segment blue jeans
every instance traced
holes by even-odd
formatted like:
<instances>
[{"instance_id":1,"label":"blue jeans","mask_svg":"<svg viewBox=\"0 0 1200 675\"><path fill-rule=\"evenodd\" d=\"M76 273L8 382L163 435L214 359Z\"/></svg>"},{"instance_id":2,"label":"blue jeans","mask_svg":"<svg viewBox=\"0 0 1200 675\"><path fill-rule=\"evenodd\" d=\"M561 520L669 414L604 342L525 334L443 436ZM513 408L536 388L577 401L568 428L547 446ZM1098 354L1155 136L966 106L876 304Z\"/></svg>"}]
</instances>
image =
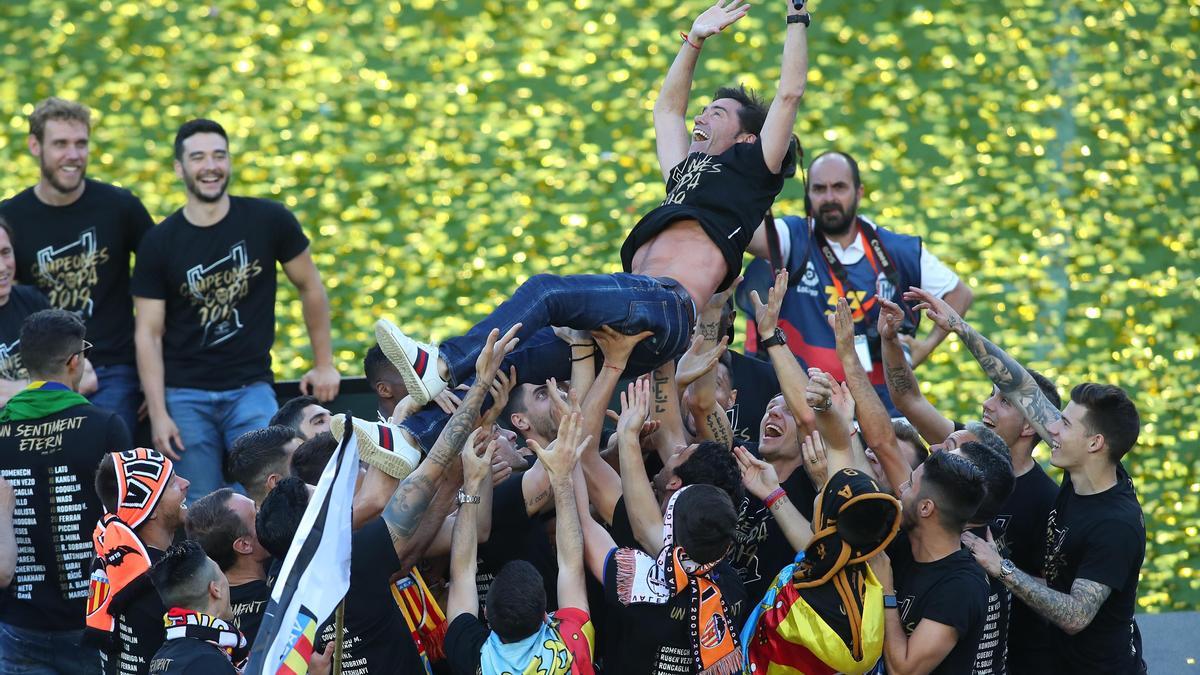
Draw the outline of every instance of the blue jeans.
<instances>
[{"instance_id":1,"label":"blue jeans","mask_svg":"<svg viewBox=\"0 0 1200 675\"><path fill-rule=\"evenodd\" d=\"M683 353L689 345L696 309L694 304L677 294L674 289L681 289L677 282L640 275L621 273L604 275L534 275L517 289L510 298L463 336L449 339L439 345L439 355L448 367L451 383L469 383L473 379L476 360L493 328L503 333L517 323L521 323L518 348L507 356L502 368L516 367L518 383L542 383L551 377L565 379L570 377L570 347L557 338L549 326L561 326L590 331L607 325L624 334L635 334L649 329L654 334L637 345L630 357L626 371L627 377L644 374ZM417 437L425 450L430 448L449 417L433 403L404 421L401 426Z\"/></svg>"},{"instance_id":2,"label":"blue jeans","mask_svg":"<svg viewBox=\"0 0 1200 675\"><path fill-rule=\"evenodd\" d=\"M44 631L28 629L0 623L0 675L100 675L101 669L99 650L83 647L81 643L83 630L63 631Z\"/></svg>"},{"instance_id":3,"label":"blue jeans","mask_svg":"<svg viewBox=\"0 0 1200 675\"><path fill-rule=\"evenodd\" d=\"M98 383L98 390L89 397L93 405L115 413L125 422L131 438L136 431L137 421L137 413L141 400L140 385L136 366L128 364L95 367Z\"/></svg>"},{"instance_id":4,"label":"blue jeans","mask_svg":"<svg viewBox=\"0 0 1200 675\"><path fill-rule=\"evenodd\" d=\"M179 474L191 483L187 498L188 504L226 485L223 474L224 459L234 441L245 432L265 427L278 407L272 386L266 382L259 382L236 389L219 391L167 387L165 396L168 412L179 429L184 445L181 459L174 465Z\"/></svg>"}]
</instances>

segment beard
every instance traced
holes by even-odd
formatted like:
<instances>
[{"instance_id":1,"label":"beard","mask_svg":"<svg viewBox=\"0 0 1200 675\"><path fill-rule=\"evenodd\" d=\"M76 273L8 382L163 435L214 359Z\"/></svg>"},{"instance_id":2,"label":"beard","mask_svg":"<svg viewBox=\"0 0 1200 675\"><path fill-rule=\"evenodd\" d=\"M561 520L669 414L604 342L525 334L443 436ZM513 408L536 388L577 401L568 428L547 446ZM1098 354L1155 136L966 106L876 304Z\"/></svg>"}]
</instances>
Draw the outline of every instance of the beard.
<instances>
[{"instance_id":1,"label":"beard","mask_svg":"<svg viewBox=\"0 0 1200 675\"><path fill-rule=\"evenodd\" d=\"M228 175L224 176L224 180L220 184L219 190L213 195L208 195L201 192L197 179L192 175L184 172L184 180L187 191L201 201L208 203L214 203L220 200L225 194L228 184Z\"/></svg>"},{"instance_id":2,"label":"beard","mask_svg":"<svg viewBox=\"0 0 1200 675\"><path fill-rule=\"evenodd\" d=\"M843 210L840 204L826 204L816 215L815 219L822 232L828 236L839 236L848 233L856 220L858 201L856 197L848 212Z\"/></svg>"},{"instance_id":3,"label":"beard","mask_svg":"<svg viewBox=\"0 0 1200 675\"><path fill-rule=\"evenodd\" d=\"M74 185L66 185L59 180L56 173L56 170L48 166L42 157L40 164L41 176L57 191L61 193L68 193L78 188L83 181L86 175L86 163L80 164L79 167L78 179Z\"/></svg>"}]
</instances>

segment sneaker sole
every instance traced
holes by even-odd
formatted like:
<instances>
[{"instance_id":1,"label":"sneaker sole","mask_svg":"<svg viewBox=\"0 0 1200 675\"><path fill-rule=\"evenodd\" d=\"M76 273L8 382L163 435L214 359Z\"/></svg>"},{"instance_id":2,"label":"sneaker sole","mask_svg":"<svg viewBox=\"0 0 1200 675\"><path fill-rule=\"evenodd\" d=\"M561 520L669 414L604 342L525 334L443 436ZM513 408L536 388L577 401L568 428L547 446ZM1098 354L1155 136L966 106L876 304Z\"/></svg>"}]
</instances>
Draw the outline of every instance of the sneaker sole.
<instances>
[{"instance_id":1,"label":"sneaker sole","mask_svg":"<svg viewBox=\"0 0 1200 675\"><path fill-rule=\"evenodd\" d=\"M356 425L352 426L359 448L360 460L380 470L394 478L402 480L414 471L419 462L419 456L415 462L407 460L398 453L380 448L377 441L370 433ZM331 430L336 438L340 441L344 434L344 422L342 418L336 417L331 419Z\"/></svg>"},{"instance_id":2,"label":"sneaker sole","mask_svg":"<svg viewBox=\"0 0 1200 675\"><path fill-rule=\"evenodd\" d=\"M382 319L376 323L375 330L377 341L383 354L398 371L410 395L421 406L427 405L432 399L426 386L405 353L404 349L393 336L386 326L390 325ZM434 363L427 367L437 367Z\"/></svg>"}]
</instances>

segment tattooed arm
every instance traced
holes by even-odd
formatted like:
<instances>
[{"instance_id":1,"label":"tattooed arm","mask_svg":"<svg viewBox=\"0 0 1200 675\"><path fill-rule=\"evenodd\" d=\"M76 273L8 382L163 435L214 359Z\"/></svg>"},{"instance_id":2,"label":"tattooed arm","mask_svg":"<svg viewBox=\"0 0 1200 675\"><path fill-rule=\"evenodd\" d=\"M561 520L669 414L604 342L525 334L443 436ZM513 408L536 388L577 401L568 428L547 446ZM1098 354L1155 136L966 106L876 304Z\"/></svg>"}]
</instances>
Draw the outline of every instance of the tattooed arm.
<instances>
[{"instance_id":1,"label":"tattooed arm","mask_svg":"<svg viewBox=\"0 0 1200 675\"><path fill-rule=\"evenodd\" d=\"M1023 366L1000 348L986 339L968 324L944 301L918 288L911 288L904 296L906 300L916 300L921 302L914 309L924 311L929 318L942 327L957 334L988 376L1004 396L1023 413L1026 419L1044 440L1051 442L1047 427L1061 419L1061 413L1044 395L1034 379Z\"/></svg>"},{"instance_id":2,"label":"tattooed arm","mask_svg":"<svg viewBox=\"0 0 1200 675\"><path fill-rule=\"evenodd\" d=\"M888 391L897 409L913 426L929 444L942 443L954 430L954 423L939 412L920 391L916 377L904 354L898 332L903 320L903 312L898 305L880 297L880 308L877 326L881 339L882 359Z\"/></svg>"},{"instance_id":3,"label":"tattooed arm","mask_svg":"<svg viewBox=\"0 0 1200 675\"><path fill-rule=\"evenodd\" d=\"M688 444L680 410L680 396L678 390L676 376L676 364L672 361L668 361L651 373L651 417L659 422L659 428L651 437L650 445L654 448L662 462L666 462L677 446Z\"/></svg>"},{"instance_id":4,"label":"tattooed arm","mask_svg":"<svg viewBox=\"0 0 1200 675\"><path fill-rule=\"evenodd\" d=\"M694 422L696 441L712 440L732 449L733 435L726 413L717 403L717 364L727 345L727 338L720 335L721 317L726 303L740 282L740 277L723 292L713 295L703 307L696 326L696 334L690 348L679 361L676 374L677 386L682 390L689 390L688 409Z\"/></svg>"}]
</instances>

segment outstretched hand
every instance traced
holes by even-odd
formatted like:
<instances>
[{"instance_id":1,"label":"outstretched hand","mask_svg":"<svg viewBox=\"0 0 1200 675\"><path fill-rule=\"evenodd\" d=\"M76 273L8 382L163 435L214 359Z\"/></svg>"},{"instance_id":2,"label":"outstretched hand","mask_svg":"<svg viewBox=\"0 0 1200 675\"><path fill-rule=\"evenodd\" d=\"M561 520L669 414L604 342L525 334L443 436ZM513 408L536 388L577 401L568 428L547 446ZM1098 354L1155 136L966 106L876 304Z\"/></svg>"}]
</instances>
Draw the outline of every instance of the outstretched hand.
<instances>
[{"instance_id":1,"label":"outstretched hand","mask_svg":"<svg viewBox=\"0 0 1200 675\"><path fill-rule=\"evenodd\" d=\"M489 436L480 429L475 429L470 434L461 453L464 477L464 485L475 488L483 484L485 480L490 479L492 474L492 458L497 445L492 441L483 446L482 452L479 451L479 441Z\"/></svg>"},{"instance_id":2,"label":"outstretched hand","mask_svg":"<svg viewBox=\"0 0 1200 675\"><path fill-rule=\"evenodd\" d=\"M742 474L742 481L747 491L762 501L773 492L780 487L777 473L773 465L754 456L741 445L734 449L734 454Z\"/></svg>"},{"instance_id":3,"label":"outstretched hand","mask_svg":"<svg viewBox=\"0 0 1200 675\"><path fill-rule=\"evenodd\" d=\"M839 297L834 313L827 318L835 334L836 350L839 356L844 359L852 356L857 358L854 341L855 337L854 321L847 300L843 297Z\"/></svg>"},{"instance_id":4,"label":"outstretched hand","mask_svg":"<svg viewBox=\"0 0 1200 675\"><path fill-rule=\"evenodd\" d=\"M599 330L592 331L592 335L604 356L605 365L619 368L623 371L633 350L640 342L653 335L653 331L646 331L633 335L625 335L608 326L602 326Z\"/></svg>"},{"instance_id":5,"label":"outstretched hand","mask_svg":"<svg viewBox=\"0 0 1200 675\"><path fill-rule=\"evenodd\" d=\"M483 386L490 386L496 375L506 355L512 351L518 345L519 339L515 336L523 324L517 323L501 336L498 329L493 329L489 334L487 340L476 361L476 371L477 383Z\"/></svg>"},{"instance_id":6,"label":"outstretched hand","mask_svg":"<svg viewBox=\"0 0 1200 675\"><path fill-rule=\"evenodd\" d=\"M564 479L569 478L580 456L592 439L591 435L584 436L584 426L581 413L576 406L564 420L560 428L558 437L545 448L531 438L527 440L527 447L534 452L552 479Z\"/></svg>"},{"instance_id":7,"label":"outstretched hand","mask_svg":"<svg viewBox=\"0 0 1200 675\"><path fill-rule=\"evenodd\" d=\"M751 298L755 311L755 321L760 339L766 339L773 335L777 326L781 307L788 285L788 273L786 269L781 269L776 275L773 287L769 289L767 301L764 305L756 289L751 291Z\"/></svg>"},{"instance_id":8,"label":"outstretched hand","mask_svg":"<svg viewBox=\"0 0 1200 675\"><path fill-rule=\"evenodd\" d=\"M944 300L923 289L910 286L909 290L903 294L904 300L919 303L914 306L915 311L924 311L926 316L940 328L948 332L959 332L965 324L960 315Z\"/></svg>"},{"instance_id":9,"label":"outstretched hand","mask_svg":"<svg viewBox=\"0 0 1200 675\"><path fill-rule=\"evenodd\" d=\"M617 425L617 434L630 440L637 439L649 414L649 380L645 377L640 377L636 381L629 383L627 391L620 394L621 410Z\"/></svg>"},{"instance_id":10,"label":"outstretched hand","mask_svg":"<svg viewBox=\"0 0 1200 675\"><path fill-rule=\"evenodd\" d=\"M723 336L715 345L708 347L708 341L698 334L693 339L691 346L680 359L676 371L676 381L679 388L684 389L714 368L727 349L728 341L728 336Z\"/></svg>"},{"instance_id":11,"label":"outstretched hand","mask_svg":"<svg viewBox=\"0 0 1200 675\"><path fill-rule=\"evenodd\" d=\"M694 20L689 38L702 40L724 30L728 26L745 16L750 9L750 5L743 0L717 0L717 2L706 10Z\"/></svg>"},{"instance_id":12,"label":"outstretched hand","mask_svg":"<svg viewBox=\"0 0 1200 675\"><path fill-rule=\"evenodd\" d=\"M904 320L904 312L897 304L881 296L876 296L879 303L879 309L877 323L877 329L882 340L893 340L898 338L900 329Z\"/></svg>"}]
</instances>

